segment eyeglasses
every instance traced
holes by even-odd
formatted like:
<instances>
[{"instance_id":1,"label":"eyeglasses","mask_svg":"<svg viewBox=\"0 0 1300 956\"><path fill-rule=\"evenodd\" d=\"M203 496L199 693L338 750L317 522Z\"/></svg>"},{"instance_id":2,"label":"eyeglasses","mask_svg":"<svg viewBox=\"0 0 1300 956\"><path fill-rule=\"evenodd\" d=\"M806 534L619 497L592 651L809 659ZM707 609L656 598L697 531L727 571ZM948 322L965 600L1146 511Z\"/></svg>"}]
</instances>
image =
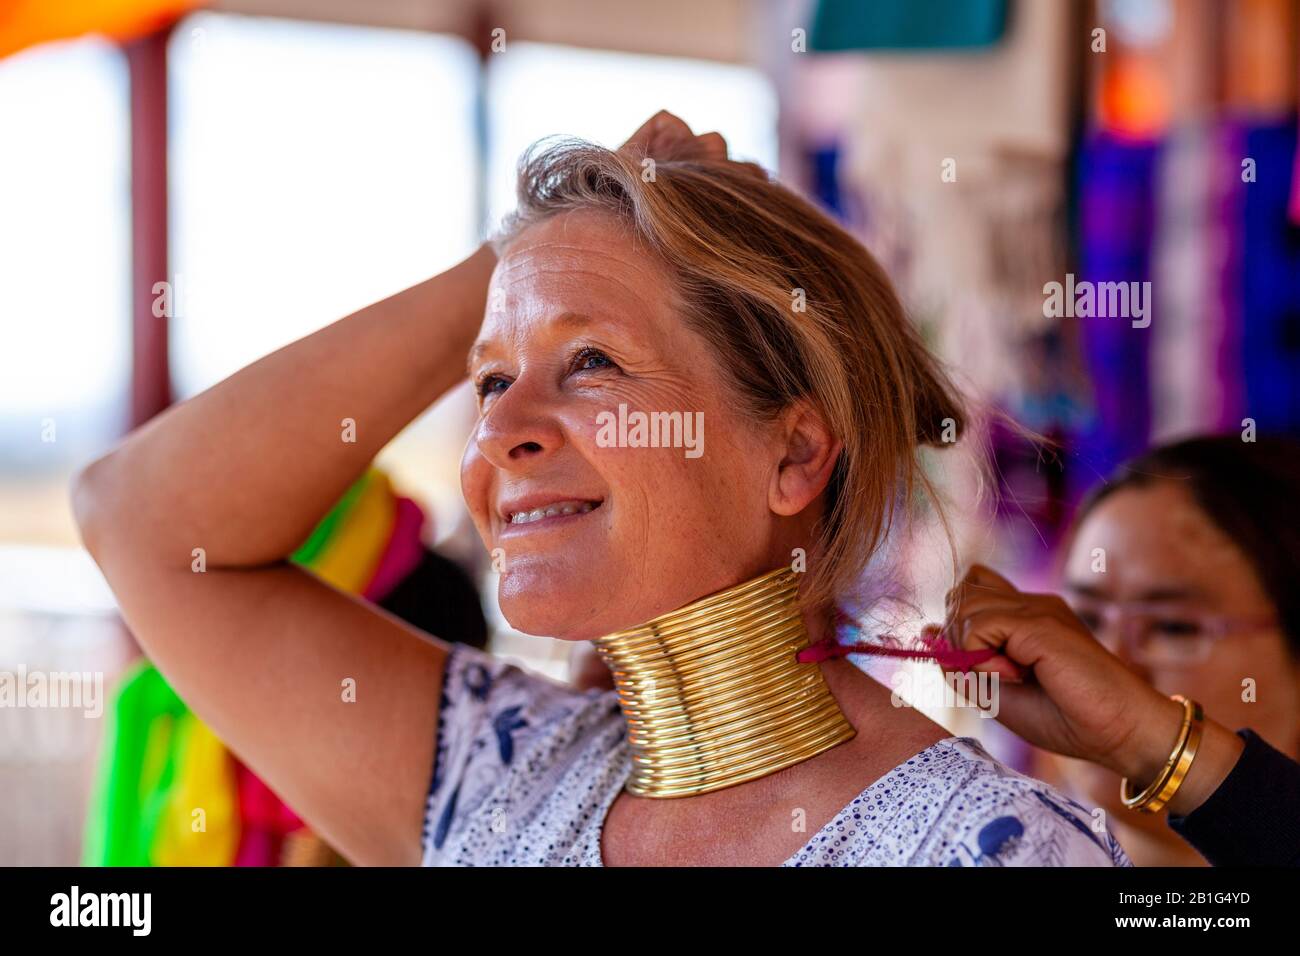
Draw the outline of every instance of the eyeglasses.
<instances>
[{"instance_id":1,"label":"eyeglasses","mask_svg":"<svg viewBox=\"0 0 1300 956\"><path fill-rule=\"evenodd\" d=\"M1205 661L1218 641L1232 634L1272 627L1276 622L1272 616L1234 616L1211 613L1181 605L1140 602L1100 602L1081 600L1072 603L1074 611L1102 645L1117 655L1123 649L1127 657L1143 667L1183 667L1194 666Z\"/></svg>"}]
</instances>

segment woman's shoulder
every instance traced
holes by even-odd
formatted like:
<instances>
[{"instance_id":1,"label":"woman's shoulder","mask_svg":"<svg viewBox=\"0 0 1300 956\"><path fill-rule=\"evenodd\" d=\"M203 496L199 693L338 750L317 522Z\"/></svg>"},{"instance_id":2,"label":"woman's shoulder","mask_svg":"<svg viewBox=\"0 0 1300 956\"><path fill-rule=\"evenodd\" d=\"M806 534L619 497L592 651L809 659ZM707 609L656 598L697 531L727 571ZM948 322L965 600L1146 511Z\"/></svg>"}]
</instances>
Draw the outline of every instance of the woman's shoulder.
<instances>
[{"instance_id":1,"label":"woman's shoulder","mask_svg":"<svg viewBox=\"0 0 1300 956\"><path fill-rule=\"evenodd\" d=\"M454 645L448 654L444 673L439 711L439 745L443 750L453 745L458 737L470 744L477 737L492 737L503 766L512 766L514 753L523 745L581 727L606 722L620 713L615 692L594 690L582 691L528 670L508 660L466 645Z\"/></svg>"},{"instance_id":2,"label":"woman's shoulder","mask_svg":"<svg viewBox=\"0 0 1300 956\"><path fill-rule=\"evenodd\" d=\"M1100 808L1089 810L1045 783L1015 771L993 758L975 738L952 736L936 744L898 769L923 771L927 764L934 763L945 798L917 855L913 865L974 866L1132 866L1122 848L1105 827L1105 812Z\"/></svg>"},{"instance_id":3,"label":"woman's shoulder","mask_svg":"<svg viewBox=\"0 0 1300 956\"><path fill-rule=\"evenodd\" d=\"M574 705L593 696L527 669L508 659L465 644L452 644L447 654L443 678L442 695L444 702L454 709L473 709L476 705L499 706L509 701L527 701L541 709L557 706Z\"/></svg>"},{"instance_id":4,"label":"woman's shoulder","mask_svg":"<svg viewBox=\"0 0 1300 956\"><path fill-rule=\"evenodd\" d=\"M426 862L433 862L474 830L501 825L501 821L486 817L508 811L515 819L532 815L553 786L577 767L589 772L615 760L624 732L616 694L612 691L580 691L529 671L500 657L461 644L449 650L444 673L432 775L427 797L423 843Z\"/></svg>"}]
</instances>

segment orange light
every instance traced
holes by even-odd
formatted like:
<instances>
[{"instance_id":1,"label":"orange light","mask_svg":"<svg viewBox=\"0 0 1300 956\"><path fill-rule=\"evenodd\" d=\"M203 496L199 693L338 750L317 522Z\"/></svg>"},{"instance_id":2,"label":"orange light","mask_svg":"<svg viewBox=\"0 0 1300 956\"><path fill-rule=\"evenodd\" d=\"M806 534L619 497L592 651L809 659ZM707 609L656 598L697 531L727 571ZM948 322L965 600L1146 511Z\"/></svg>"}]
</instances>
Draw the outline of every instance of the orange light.
<instances>
[{"instance_id":1,"label":"orange light","mask_svg":"<svg viewBox=\"0 0 1300 956\"><path fill-rule=\"evenodd\" d=\"M63 0L55 4L47 0L9 0L7 12L0 12L0 57L41 43L93 33L103 34L119 40L127 40L157 31L191 10L203 5L203 0Z\"/></svg>"}]
</instances>

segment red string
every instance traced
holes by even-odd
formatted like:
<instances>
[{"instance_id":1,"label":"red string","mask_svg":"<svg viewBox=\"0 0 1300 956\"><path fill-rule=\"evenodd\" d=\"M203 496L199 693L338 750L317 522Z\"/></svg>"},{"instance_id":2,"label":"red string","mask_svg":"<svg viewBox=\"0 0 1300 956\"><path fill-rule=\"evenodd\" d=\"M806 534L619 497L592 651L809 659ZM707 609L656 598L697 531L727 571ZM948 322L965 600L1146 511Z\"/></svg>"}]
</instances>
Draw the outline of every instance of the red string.
<instances>
[{"instance_id":1,"label":"red string","mask_svg":"<svg viewBox=\"0 0 1300 956\"><path fill-rule=\"evenodd\" d=\"M956 670L966 670L996 656L996 651L989 649L971 651L938 648L930 649L907 649L867 643L839 644L832 636L798 652L797 661L805 663L816 663L834 657L858 654L936 662L945 669Z\"/></svg>"},{"instance_id":2,"label":"red string","mask_svg":"<svg viewBox=\"0 0 1300 956\"><path fill-rule=\"evenodd\" d=\"M953 648L940 637L936 630L927 637L924 630L920 639L926 646L922 648L909 648L862 642L841 645L833 635L797 653L797 660L802 663L817 663L833 657L861 654L892 658L935 662L945 669L962 671L967 670L996 656L996 651L992 649L969 651ZM857 624L837 608L835 615L836 627L842 624Z\"/></svg>"}]
</instances>

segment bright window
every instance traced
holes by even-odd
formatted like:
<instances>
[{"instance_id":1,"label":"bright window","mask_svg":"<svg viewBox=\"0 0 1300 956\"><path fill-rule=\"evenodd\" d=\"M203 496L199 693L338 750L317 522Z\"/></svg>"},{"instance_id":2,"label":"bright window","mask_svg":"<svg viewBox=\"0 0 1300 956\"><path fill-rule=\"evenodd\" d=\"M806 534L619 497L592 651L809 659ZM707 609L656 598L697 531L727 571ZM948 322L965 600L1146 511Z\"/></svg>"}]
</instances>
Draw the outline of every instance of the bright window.
<instances>
[{"instance_id":1,"label":"bright window","mask_svg":"<svg viewBox=\"0 0 1300 956\"><path fill-rule=\"evenodd\" d=\"M477 230L473 93L477 63L467 43L417 32L209 14L188 17L173 34L170 52L172 257L173 305L173 375L179 395L190 396L280 346L450 266L473 248Z\"/></svg>"},{"instance_id":2,"label":"bright window","mask_svg":"<svg viewBox=\"0 0 1300 956\"><path fill-rule=\"evenodd\" d=\"M494 221L513 207L516 164L522 152L537 139L558 134L579 137L610 148L617 147L640 123L662 108L681 116L698 132L719 131L726 137L733 155L775 169L777 158L777 99L771 84L758 70L749 67L686 59L585 50L545 44L511 43L504 52L489 56L489 211Z\"/></svg>"},{"instance_id":3,"label":"bright window","mask_svg":"<svg viewBox=\"0 0 1300 956\"><path fill-rule=\"evenodd\" d=\"M0 60L0 125L6 141L0 152L0 543L73 544L75 536L67 506L66 485L72 470L116 439L125 425L130 368L130 243L129 98L125 58L117 48L96 39L47 45Z\"/></svg>"}]
</instances>

